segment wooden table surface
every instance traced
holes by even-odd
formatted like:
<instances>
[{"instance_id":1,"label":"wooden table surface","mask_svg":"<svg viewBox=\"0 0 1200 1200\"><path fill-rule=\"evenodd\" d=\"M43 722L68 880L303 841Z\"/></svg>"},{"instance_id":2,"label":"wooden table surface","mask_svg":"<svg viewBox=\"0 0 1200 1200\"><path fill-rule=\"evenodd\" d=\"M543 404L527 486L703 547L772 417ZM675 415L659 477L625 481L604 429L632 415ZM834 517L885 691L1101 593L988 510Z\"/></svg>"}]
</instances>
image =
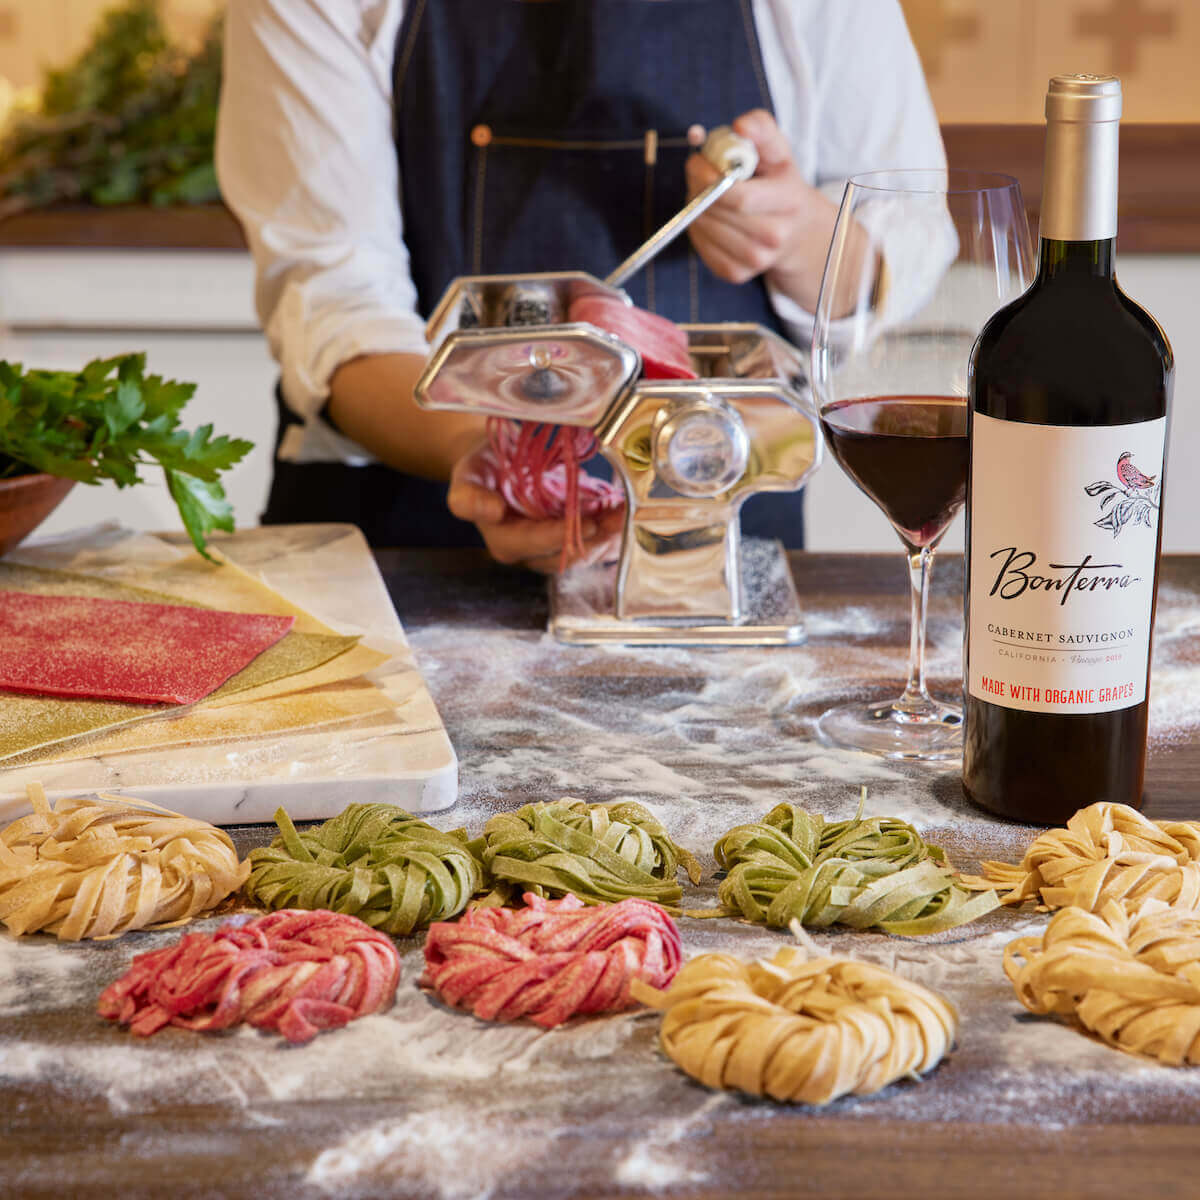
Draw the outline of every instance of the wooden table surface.
<instances>
[{"instance_id":1,"label":"wooden table surface","mask_svg":"<svg viewBox=\"0 0 1200 1200\"><path fill-rule=\"evenodd\" d=\"M201 1089L190 1099L164 1084L161 1100L151 1090L77 1090L70 1085L73 1055L110 1063L114 1076L146 1070L146 1055L219 1055L257 1046L262 1033L212 1040L172 1030L139 1044L94 1016L93 999L0 1007L0 1197L65 1195L278 1196L617 1196L1051 1197L1200 1196L1200 1077L1148 1065L1147 1103L1114 1076L1111 1099L1097 1086L1086 1101L1059 1090L1052 1075L1005 1107L975 1100L954 1112L943 1101L964 1081L970 1046L919 1084L899 1083L877 1098L838 1102L822 1111L708 1094L655 1057L647 1030L637 1066L623 1066L624 1048L577 1065L580 1071L607 1071L603 1119L554 1117L571 1106L503 1071L479 1083L480 1137L465 1123L434 1166L417 1160L432 1142L404 1140L402 1125L428 1110L431 1083L398 1073L389 1091L342 1097L293 1079L285 1098L214 1099ZM568 722L505 722L489 698L502 685L515 713L535 690L572 720L582 696L637 754L682 778L703 760L713 795L746 804L737 779L762 763L761 740L739 761L735 731L705 727L705 707L726 704L724 686L756 685L744 702L746 728L767 729L780 713L753 698L779 692L781 651L594 653L547 644L544 583L471 552L388 552L377 557L401 618L460 756L463 801L436 823L448 827L538 798L580 764L578 794L603 800L605 772L588 754L586 727L574 745ZM828 694L813 686L786 705L792 744L778 734L781 756L819 765L818 748L803 745L803 724L835 694L848 643L877 656L880 680L899 685L906 646L906 580L899 556L804 554L792 558L800 598L813 617L810 661L829 655ZM1175 730L1153 742L1147 778L1148 813L1200 819L1200 733ZM1193 608L1200 619L1200 556L1165 559L1159 623L1170 622L1175 685ZM978 818L964 809L951 768L899 767L942 816L930 821L953 840L956 812L964 831L954 861L967 854ZM945 679L959 622L960 561L949 558L935 569L932 633ZM357 1128L394 1131L352 1171L313 1171L333 1135ZM649 1064L687 1105L688 1117L663 1125L626 1086ZM100 981L113 977L111 963L137 949L123 940L79 949ZM62 1051L59 1069L16 1069L34 1044ZM268 841L272 828L242 826L235 835L241 849ZM512 1148L497 1139L497 1112L515 1122ZM1117 1055L1065 1030L1089 1054ZM283 1046L277 1052L296 1072L305 1059ZM762 797L762 811L789 792L783 784ZM322 1035L327 1054L336 1055L341 1032ZM703 749L712 737L729 739L718 756ZM1035 831L1010 829L995 834L1020 842ZM660 716L687 710L665 733ZM714 662L733 670L714 687ZM686 830L672 829L676 839L698 850ZM35 960L59 951L46 939ZM1029 1021L1013 1000L1013 1022ZM1169 1095L1154 1088L1169 1073Z\"/></svg>"}]
</instances>

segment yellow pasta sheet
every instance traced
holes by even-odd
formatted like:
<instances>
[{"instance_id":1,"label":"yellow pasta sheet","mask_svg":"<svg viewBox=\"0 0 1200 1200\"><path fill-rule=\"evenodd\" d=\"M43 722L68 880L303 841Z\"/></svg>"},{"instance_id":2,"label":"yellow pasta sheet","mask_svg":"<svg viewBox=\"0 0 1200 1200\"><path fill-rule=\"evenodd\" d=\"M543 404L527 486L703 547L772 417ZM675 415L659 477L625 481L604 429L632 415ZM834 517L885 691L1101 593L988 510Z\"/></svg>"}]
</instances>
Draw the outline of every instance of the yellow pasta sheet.
<instances>
[{"instance_id":1,"label":"yellow pasta sheet","mask_svg":"<svg viewBox=\"0 0 1200 1200\"><path fill-rule=\"evenodd\" d=\"M68 761L156 749L160 750L216 742L233 742L260 737L310 731L392 714L395 708L382 689L365 680L352 680L244 704L230 704L215 708L197 706L183 715L161 717L44 748L11 760L11 765Z\"/></svg>"}]
</instances>

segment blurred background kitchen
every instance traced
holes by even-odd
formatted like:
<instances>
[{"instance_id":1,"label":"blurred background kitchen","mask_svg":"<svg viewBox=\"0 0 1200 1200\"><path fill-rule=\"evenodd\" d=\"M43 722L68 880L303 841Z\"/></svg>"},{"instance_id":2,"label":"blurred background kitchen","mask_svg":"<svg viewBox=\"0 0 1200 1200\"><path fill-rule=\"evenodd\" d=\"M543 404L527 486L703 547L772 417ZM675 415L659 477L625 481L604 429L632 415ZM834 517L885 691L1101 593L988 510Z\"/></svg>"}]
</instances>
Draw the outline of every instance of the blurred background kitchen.
<instances>
[{"instance_id":1,"label":"blurred background kitchen","mask_svg":"<svg viewBox=\"0 0 1200 1200\"><path fill-rule=\"evenodd\" d=\"M76 369L91 357L143 349L154 372L199 383L188 421L254 440L257 448L225 481L239 526L255 524L265 496L275 416L268 399L276 375L252 306L252 268L236 225L220 204L210 157L220 71L220 3L213 0L133 0L0 0L0 124L10 131L0 163L0 356L32 366ZM1200 551L1200 492L1192 459L1200 442L1200 367L1191 349L1200 330L1200 93L1194 64L1200 60L1200 3L1192 0L901 0L941 122L951 164L1007 171L1019 177L1034 224L1040 192L1043 96L1050 75L1072 71L1114 72L1124 87L1118 275L1124 287L1162 322L1178 357L1164 534L1166 551ZM895 534L840 470L826 468L809 484L806 522L810 549L895 551ZM167 493L149 485L134 489L76 488L41 529L47 533L111 518L139 528L173 528L178 520ZM942 545L961 549L961 518ZM109 134L123 120L121 139Z\"/></svg>"}]
</instances>

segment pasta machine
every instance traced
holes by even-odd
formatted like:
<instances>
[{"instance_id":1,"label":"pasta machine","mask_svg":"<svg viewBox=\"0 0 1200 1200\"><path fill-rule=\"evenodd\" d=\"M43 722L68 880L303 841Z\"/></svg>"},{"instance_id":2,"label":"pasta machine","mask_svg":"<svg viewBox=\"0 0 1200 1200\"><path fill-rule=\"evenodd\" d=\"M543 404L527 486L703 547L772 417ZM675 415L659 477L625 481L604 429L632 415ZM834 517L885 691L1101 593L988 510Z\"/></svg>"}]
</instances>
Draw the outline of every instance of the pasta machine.
<instances>
[{"instance_id":1,"label":"pasta machine","mask_svg":"<svg viewBox=\"0 0 1200 1200\"><path fill-rule=\"evenodd\" d=\"M626 496L624 531L615 562L580 563L553 577L550 628L559 639L576 642L797 644L804 636L796 593L782 548L774 541L742 541L739 520L741 505L754 493L797 490L818 466L822 455L821 430L808 392L806 363L794 347L761 325L733 323L683 325L695 379L642 379L640 354L631 344L591 323L568 319L573 302L600 295L630 305L619 285L737 180L752 175L757 158L752 145L723 128L710 134L703 150L723 174L604 280L579 271L460 277L449 284L425 330L432 352L414 394L421 407L590 429Z\"/></svg>"},{"instance_id":2,"label":"pasta machine","mask_svg":"<svg viewBox=\"0 0 1200 1200\"><path fill-rule=\"evenodd\" d=\"M742 545L738 512L753 493L797 490L820 464L821 432L808 395L804 360L788 342L758 325L730 323L683 325L698 379L640 379L640 357L632 346L590 324L553 319L568 312L572 299L598 291L621 294L590 275L567 272L512 276L460 277L451 285L429 323L428 336L435 347L415 391L417 403L426 408L589 428L627 498L624 531L616 563L570 567L553 581L551 629L567 641L796 643L804 639L799 608L785 558L777 543ZM506 324L516 304L548 319L530 325Z\"/></svg>"}]
</instances>

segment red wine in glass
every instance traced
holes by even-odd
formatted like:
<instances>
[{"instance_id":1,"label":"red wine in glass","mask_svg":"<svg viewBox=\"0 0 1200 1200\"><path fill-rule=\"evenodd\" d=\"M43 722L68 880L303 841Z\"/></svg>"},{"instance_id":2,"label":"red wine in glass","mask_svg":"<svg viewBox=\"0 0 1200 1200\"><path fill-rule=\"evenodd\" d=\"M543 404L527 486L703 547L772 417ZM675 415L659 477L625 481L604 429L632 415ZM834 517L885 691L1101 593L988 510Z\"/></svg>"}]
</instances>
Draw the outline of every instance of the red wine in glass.
<instances>
[{"instance_id":1,"label":"red wine in glass","mask_svg":"<svg viewBox=\"0 0 1200 1200\"><path fill-rule=\"evenodd\" d=\"M897 698L848 699L826 710L816 719L816 735L825 743L903 760L936 761L960 757L962 712L956 704L938 699L926 687L924 658L928 589L935 549L964 501L968 463L966 370L971 348L989 317L1028 286L1032 256L1025 210L1016 180L994 173L948 169L870 171L847 182L830 247L815 314L812 347L812 384L828 445L846 473L888 518L904 546L911 610L907 681Z\"/></svg>"},{"instance_id":2,"label":"red wine in glass","mask_svg":"<svg viewBox=\"0 0 1200 1200\"><path fill-rule=\"evenodd\" d=\"M966 398L950 396L900 395L846 399L829 404L821 411L821 422L830 449L850 478L884 513L911 552L936 545L964 503L968 455Z\"/></svg>"}]
</instances>

